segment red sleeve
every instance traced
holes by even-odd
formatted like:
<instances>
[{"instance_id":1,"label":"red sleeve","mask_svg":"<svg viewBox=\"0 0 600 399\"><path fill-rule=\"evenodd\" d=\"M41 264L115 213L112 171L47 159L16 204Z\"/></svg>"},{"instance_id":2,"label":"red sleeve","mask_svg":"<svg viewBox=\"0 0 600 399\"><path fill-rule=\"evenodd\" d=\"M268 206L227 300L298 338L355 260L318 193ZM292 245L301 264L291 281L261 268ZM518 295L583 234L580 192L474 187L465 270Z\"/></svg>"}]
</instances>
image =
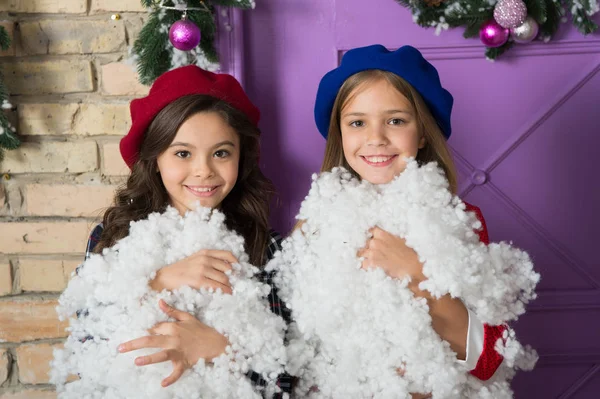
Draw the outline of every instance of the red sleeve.
<instances>
[{"instance_id":1,"label":"red sleeve","mask_svg":"<svg viewBox=\"0 0 600 399\"><path fill-rule=\"evenodd\" d=\"M496 326L491 326L484 323L484 345L483 350L477 363L475 369L470 372L472 375L481 380L486 380L490 379L499 367L503 360L503 356L498 353L495 349L495 344L499 338L501 338L506 328L504 325ZM472 205L465 202L466 210L474 212L482 225L481 229L477 231L481 242L487 245L490 243L486 224L481 211L478 207Z\"/></svg>"},{"instance_id":2,"label":"red sleeve","mask_svg":"<svg viewBox=\"0 0 600 399\"><path fill-rule=\"evenodd\" d=\"M498 339L501 338L506 328L502 325L498 326L491 326L487 324L484 324L484 347L475 368L470 373L477 378L481 380L487 380L491 378L499 367L503 360L503 356L498 353L495 349L495 345Z\"/></svg>"},{"instance_id":3,"label":"red sleeve","mask_svg":"<svg viewBox=\"0 0 600 399\"><path fill-rule=\"evenodd\" d=\"M466 207L466 211L470 212L474 212L477 218L481 222L482 226L481 229L477 231L481 242L489 246L490 241L485 220L480 209L475 206L465 202Z\"/></svg>"}]
</instances>

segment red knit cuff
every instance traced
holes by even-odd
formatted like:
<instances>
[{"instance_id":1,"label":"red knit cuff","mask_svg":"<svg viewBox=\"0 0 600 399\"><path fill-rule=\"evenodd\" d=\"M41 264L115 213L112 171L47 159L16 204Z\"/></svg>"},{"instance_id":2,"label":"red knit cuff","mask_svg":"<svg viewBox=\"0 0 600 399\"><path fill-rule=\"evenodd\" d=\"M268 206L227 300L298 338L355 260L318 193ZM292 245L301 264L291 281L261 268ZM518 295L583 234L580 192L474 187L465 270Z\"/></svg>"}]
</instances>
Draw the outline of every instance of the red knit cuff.
<instances>
[{"instance_id":1,"label":"red knit cuff","mask_svg":"<svg viewBox=\"0 0 600 399\"><path fill-rule=\"evenodd\" d=\"M503 360L503 356L498 353L495 349L495 345L498 339L503 337L502 336L507 327L502 325L498 326L490 326L484 323L484 347L481 355L474 370L470 372L472 375L481 380L487 380L491 378L499 367Z\"/></svg>"}]
</instances>

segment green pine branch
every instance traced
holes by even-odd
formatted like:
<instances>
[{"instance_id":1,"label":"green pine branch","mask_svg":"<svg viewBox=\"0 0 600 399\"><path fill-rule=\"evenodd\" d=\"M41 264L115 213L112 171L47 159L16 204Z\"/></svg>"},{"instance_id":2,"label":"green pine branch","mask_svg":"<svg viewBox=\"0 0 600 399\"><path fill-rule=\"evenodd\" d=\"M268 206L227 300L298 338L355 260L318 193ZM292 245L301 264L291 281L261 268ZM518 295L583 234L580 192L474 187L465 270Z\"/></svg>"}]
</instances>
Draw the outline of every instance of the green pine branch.
<instances>
[{"instance_id":1,"label":"green pine branch","mask_svg":"<svg viewBox=\"0 0 600 399\"><path fill-rule=\"evenodd\" d=\"M189 7L200 7L200 2L204 3L207 7L214 6L233 7L237 8L246 9L251 9L254 5L254 1L250 0L188 0L187 3ZM157 8L160 4L161 0L141 0L141 4L146 8ZM165 5L172 6L171 2L166 2Z\"/></svg>"},{"instance_id":2,"label":"green pine branch","mask_svg":"<svg viewBox=\"0 0 600 399\"><path fill-rule=\"evenodd\" d=\"M561 22L562 12L562 6L559 0L537 0L540 2L544 2L546 9L546 17L544 22L540 22L540 21L536 19L539 25L539 36L542 38L549 38L553 36L556 32Z\"/></svg>"},{"instance_id":3,"label":"green pine branch","mask_svg":"<svg viewBox=\"0 0 600 399\"><path fill-rule=\"evenodd\" d=\"M13 128L8 121L5 114L2 111L0 114L0 148L11 150L15 149L20 146L20 141L17 137L12 130Z\"/></svg>"},{"instance_id":4,"label":"green pine branch","mask_svg":"<svg viewBox=\"0 0 600 399\"><path fill-rule=\"evenodd\" d=\"M254 1L248 0L212 0L211 3L217 6L230 7L232 7L244 9L250 9L254 8Z\"/></svg>"},{"instance_id":5,"label":"green pine branch","mask_svg":"<svg viewBox=\"0 0 600 399\"><path fill-rule=\"evenodd\" d=\"M138 62L138 70L139 78L141 83L147 85L151 84L156 78L169 69L170 65L170 55L167 49L168 39L168 33L160 32L161 22L158 16L158 11L154 11L150 16L140 33L134 44L133 51L139 57Z\"/></svg>"},{"instance_id":6,"label":"green pine branch","mask_svg":"<svg viewBox=\"0 0 600 399\"><path fill-rule=\"evenodd\" d=\"M580 0L579 2L582 7L575 7L575 4L573 0L565 0L565 6L571 11L572 17L572 21L582 35L587 35L597 30L598 28L597 24L592 20L588 14L588 11L592 8L591 1L593 0Z\"/></svg>"},{"instance_id":7,"label":"green pine branch","mask_svg":"<svg viewBox=\"0 0 600 399\"><path fill-rule=\"evenodd\" d=\"M142 29L134 44L133 50L138 56L138 72L141 84L150 85L159 76L171 68L171 45L166 28L182 18L182 12L175 10L154 10ZM198 26L201 32L201 40L199 45L209 62L218 62L218 55L214 46L216 29L212 8L210 13L203 11L188 11L187 18ZM159 18L159 13L164 13L163 19Z\"/></svg>"},{"instance_id":8,"label":"green pine branch","mask_svg":"<svg viewBox=\"0 0 600 399\"><path fill-rule=\"evenodd\" d=\"M467 27L463 33L463 37L466 38L474 38L479 36L479 32L481 28L482 22L474 22L476 23L471 23L467 25Z\"/></svg>"},{"instance_id":9,"label":"green pine branch","mask_svg":"<svg viewBox=\"0 0 600 399\"><path fill-rule=\"evenodd\" d=\"M3 109L0 108L0 161L4 158L4 150L11 150L16 148L20 145L20 141L14 133L13 128L9 122ZM7 50L11 43L9 35L4 27L0 26L0 48L3 50ZM4 83L4 77L0 72L0 107L8 100L8 92Z\"/></svg>"},{"instance_id":10,"label":"green pine branch","mask_svg":"<svg viewBox=\"0 0 600 399\"><path fill-rule=\"evenodd\" d=\"M10 150L16 149L20 145L20 141L13 130L14 128L8 120L6 115L3 110L0 110L0 155L3 149ZM0 106L6 99L6 97L2 97L0 100ZM0 158L1 161L1 155Z\"/></svg>"},{"instance_id":11,"label":"green pine branch","mask_svg":"<svg viewBox=\"0 0 600 399\"><path fill-rule=\"evenodd\" d=\"M148 86L159 76L171 68L172 46L169 41L168 30L174 23L182 18L183 14L180 10L163 9L159 7L161 0L141 0L142 5L153 10L134 43L133 50L138 57L138 72L140 82ZM253 8L254 0L187 0L188 8L206 8L199 10L187 10L187 19L197 25L201 32L199 47L203 54L210 63L219 63L218 55L215 45L216 32L215 13L215 6L243 8ZM174 7L174 0L166 0L163 5L169 7ZM190 55L188 58L192 64L193 56ZM200 7L201 2L206 7Z\"/></svg>"},{"instance_id":12,"label":"green pine branch","mask_svg":"<svg viewBox=\"0 0 600 399\"><path fill-rule=\"evenodd\" d=\"M509 40L504 44L501 46L493 48L486 48L485 55L486 58L490 60L496 60L499 56L503 54L508 50L514 45L514 42Z\"/></svg>"},{"instance_id":13,"label":"green pine branch","mask_svg":"<svg viewBox=\"0 0 600 399\"><path fill-rule=\"evenodd\" d=\"M394 0L400 5L409 9L415 18L415 23L425 28L438 27L442 22L450 28L464 27L463 37L472 38L479 36L479 31L483 23L493 18L495 4L491 4L489 0L447 0L436 6L429 6L424 0ZM573 16L573 24L582 34L586 35L598 30L598 26L591 18L591 12L597 0L523 0L526 4L529 16L536 20L540 27L539 34L540 38L549 39L556 33L563 17L562 4L566 6ZM485 54L488 59L494 60L512 47L513 42L508 42L499 48L487 48ZM580 3L582 7L575 7L575 2Z\"/></svg>"},{"instance_id":14,"label":"green pine branch","mask_svg":"<svg viewBox=\"0 0 600 399\"><path fill-rule=\"evenodd\" d=\"M3 50L7 50L10 46L11 42L9 34L3 26L0 26L0 48Z\"/></svg>"},{"instance_id":15,"label":"green pine branch","mask_svg":"<svg viewBox=\"0 0 600 399\"><path fill-rule=\"evenodd\" d=\"M0 105L1 107L1 103L6 99L8 99L9 94L6 87L4 83L4 79L2 74L0 71Z\"/></svg>"},{"instance_id":16,"label":"green pine branch","mask_svg":"<svg viewBox=\"0 0 600 399\"><path fill-rule=\"evenodd\" d=\"M527 7L528 16L532 17L536 22L540 25L546 22L547 16L547 4L546 0L524 0Z\"/></svg>"},{"instance_id":17,"label":"green pine branch","mask_svg":"<svg viewBox=\"0 0 600 399\"><path fill-rule=\"evenodd\" d=\"M199 45L206 57L211 62L217 62L219 61L217 52L215 46L216 26L214 18L214 7L210 6L211 13L201 12L192 12L188 13L188 19L195 23L199 28L201 32L201 40Z\"/></svg>"}]
</instances>

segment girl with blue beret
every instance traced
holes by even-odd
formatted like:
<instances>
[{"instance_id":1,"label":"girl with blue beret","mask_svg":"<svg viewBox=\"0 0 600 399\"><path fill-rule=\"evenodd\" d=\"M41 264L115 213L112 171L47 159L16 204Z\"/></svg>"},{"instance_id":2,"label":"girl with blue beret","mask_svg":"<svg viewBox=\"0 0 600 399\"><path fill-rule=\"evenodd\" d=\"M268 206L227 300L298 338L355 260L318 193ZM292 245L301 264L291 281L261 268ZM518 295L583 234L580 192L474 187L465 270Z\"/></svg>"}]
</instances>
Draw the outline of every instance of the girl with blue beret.
<instances>
[{"instance_id":1,"label":"girl with blue beret","mask_svg":"<svg viewBox=\"0 0 600 399\"><path fill-rule=\"evenodd\" d=\"M454 98L442 85L436 68L426 60L416 48L406 45L392 52L379 44L350 50L345 54L339 67L326 74L322 79L318 89L314 111L317 127L322 136L327 139L325 155L321 171L328 171L337 166L342 166L373 183L387 183L404 170L403 156L414 156L421 165L435 160L442 168L449 182L452 193L456 195L457 185L456 169L446 141L451 135L451 112ZM490 379L503 359L494 349L494 343L503 333L505 327L484 325L458 300L447 296L437 300L429 297L428 293L418 289L413 285L415 295L429 299L433 327L442 338L449 342L459 361L467 362L472 374L481 379ZM363 255L368 263L389 264L388 274L394 276L410 274L414 281L423 281L422 268L414 251L401 239L376 228L371 242L380 242L385 246L386 262L380 262L367 247ZM483 227L478 233L482 242L489 244L488 234L480 208L467 203L467 209L475 212ZM392 262L396 259L412 259L412 262Z\"/></svg>"},{"instance_id":2,"label":"girl with blue beret","mask_svg":"<svg viewBox=\"0 0 600 399\"><path fill-rule=\"evenodd\" d=\"M457 194L457 173L447 142L452 132L451 125L452 95L442 86L437 70L413 47L407 45L391 52L380 44L349 50L343 57L339 66L326 74L321 81L317 93L314 114L318 130L327 141L321 172L327 182L339 175L340 167L351 173L352 178L343 177L341 183L350 182L348 187L355 189L359 183L352 183L351 179L383 187L397 179L415 161L421 166L435 162L446 180L449 198ZM506 356L498 352L498 341L514 333L505 324L491 325L482 322L475 312L467 307L461 298L448 295L436 295L423 288L428 278L423 272L425 260L402 238L371 224L370 235L364 247L357 253L362 269L382 269L389 278L408 282L408 287L419 303L426 303L433 330L455 354L461 370L468 370L478 381L491 379L497 370L501 381L510 380L499 369ZM303 258L302 250L287 256L285 243L283 259L275 268L293 270L293 276L280 282L285 301L290 305L299 333L293 336L297 340L313 339L319 328L313 329L318 309L304 309L308 291L300 292L311 277L302 274L305 263L313 268L324 267L336 256L333 249L322 258ZM306 222L312 218L329 218L334 209L361 202L350 200L340 205L330 198L337 198L318 183L320 178L315 176L313 186L297 218ZM309 244L321 249L317 241L328 242L325 233L335 235L335 223L327 221L320 224L299 223L300 240L296 230L289 238L289 254L294 253L294 243L303 243L298 247L310 252ZM490 244L482 212L475 206L464 203L463 208L475 222L478 243ZM311 392L317 397L336 397L335 388L317 386L309 378L301 393ZM342 283L335 283L335 274L315 278L315 294L319 289L327 291L327 278L332 279L330 289L344 289ZM523 277L531 291L539 278L527 263ZM326 354L320 357L313 370L336 361ZM340 368L356 369L346 357L340 364ZM292 365L290 372L298 371L302 380L303 367L298 360L297 366ZM427 392L413 393L412 398L429 397ZM352 229L353 224L340 219L344 229ZM381 392L381 380L375 378L377 387L374 392ZM397 371L401 375L409 371L399 367ZM315 345L313 353L319 352L319 344ZM502 299L509 303L512 299L507 296ZM307 324L303 324L302 317L308 317ZM333 314L340 313L331 305ZM324 206L317 205L322 197ZM374 340L379 331L373 331ZM306 358L313 356L304 351ZM289 362L296 362L289 355ZM315 212L307 211L312 206ZM466 232L473 233L468 226Z\"/></svg>"}]
</instances>

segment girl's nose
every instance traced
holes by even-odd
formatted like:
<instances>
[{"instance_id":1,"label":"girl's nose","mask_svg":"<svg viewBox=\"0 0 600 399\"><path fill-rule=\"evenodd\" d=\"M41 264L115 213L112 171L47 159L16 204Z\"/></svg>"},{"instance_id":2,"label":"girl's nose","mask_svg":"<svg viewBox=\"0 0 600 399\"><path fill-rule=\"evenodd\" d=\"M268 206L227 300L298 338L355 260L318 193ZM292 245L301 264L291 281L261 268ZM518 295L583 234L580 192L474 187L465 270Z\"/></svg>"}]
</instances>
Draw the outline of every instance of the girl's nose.
<instances>
[{"instance_id":1,"label":"girl's nose","mask_svg":"<svg viewBox=\"0 0 600 399\"><path fill-rule=\"evenodd\" d=\"M368 145L377 146L382 146L388 144L389 141L386 135L385 127L380 125L372 125L368 132L367 143Z\"/></svg>"},{"instance_id":2,"label":"girl's nose","mask_svg":"<svg viewBox=\"0 0 600 399\"><path fill-rule=\"evenodd\" d=\"M194 175L198 177L204 178L208 178L213 176L214 175L214 171L211 164L210 160L202 159L197 159L195 163L194 164Z\"/></svg>"}]
</instances>

